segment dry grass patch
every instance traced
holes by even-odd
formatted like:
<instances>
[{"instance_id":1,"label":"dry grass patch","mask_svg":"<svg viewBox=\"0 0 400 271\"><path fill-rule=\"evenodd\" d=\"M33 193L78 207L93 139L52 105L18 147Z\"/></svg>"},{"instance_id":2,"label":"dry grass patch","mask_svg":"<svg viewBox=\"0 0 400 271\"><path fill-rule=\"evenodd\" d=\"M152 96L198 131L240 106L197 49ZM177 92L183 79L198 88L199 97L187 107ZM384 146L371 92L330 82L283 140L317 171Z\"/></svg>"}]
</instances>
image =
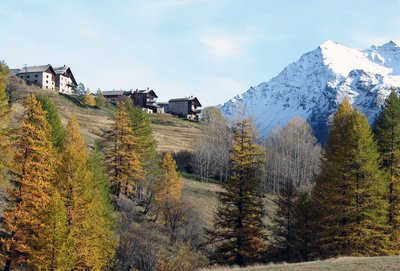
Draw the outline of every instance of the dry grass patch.
<instances>
[{"instance_id":1,"label":"dry grass patch","mask_svg":"<svg viewBox=\"0 0 400 271\"><path fill-rule=\"evenodd\" d=\"M306 263L289 264L267 265L244 268L226 268L219 267L207 269L203 269L203 271L235 271L233 270L242 271L384 271L400 270L400 256L389 256L387 257L345 257L332 259L321 261L308 262Z\"/></svg>"}]
</instances>

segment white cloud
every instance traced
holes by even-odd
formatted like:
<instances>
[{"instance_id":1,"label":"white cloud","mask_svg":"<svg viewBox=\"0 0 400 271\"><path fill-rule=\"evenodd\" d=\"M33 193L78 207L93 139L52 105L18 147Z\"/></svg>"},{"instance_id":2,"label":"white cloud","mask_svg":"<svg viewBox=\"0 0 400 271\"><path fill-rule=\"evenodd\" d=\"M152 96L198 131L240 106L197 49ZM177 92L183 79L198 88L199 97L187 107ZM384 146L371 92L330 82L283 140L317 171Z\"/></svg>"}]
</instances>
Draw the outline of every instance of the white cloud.
<instances>
[{"instance_id":1,"label":"white cloud","mask_svg":"<svg viewBox=\"0 0 400 271\"><path fill-rule=\"evenodd\" d=\"M241 54L245 46L249 41L247 37L221 36L214 35L212 36L206 36L199 39L201 43L206 46L208 52L213 55L220 58L229 58L237 56Z\"/></svg>"}]
</instances>

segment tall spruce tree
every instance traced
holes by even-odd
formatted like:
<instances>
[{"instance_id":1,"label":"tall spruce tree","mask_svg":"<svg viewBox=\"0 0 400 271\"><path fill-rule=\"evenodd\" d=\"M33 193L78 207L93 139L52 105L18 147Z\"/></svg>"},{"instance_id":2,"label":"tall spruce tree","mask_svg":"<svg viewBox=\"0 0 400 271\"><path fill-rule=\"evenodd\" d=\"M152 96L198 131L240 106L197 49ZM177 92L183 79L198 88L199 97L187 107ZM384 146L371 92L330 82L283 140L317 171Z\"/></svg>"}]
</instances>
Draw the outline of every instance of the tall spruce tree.
<instances>
[{"instance_id":1,"label":"tall spruce tree","mask_svg":"<svg viewBox=\"0 0 400 271\"><path fill-rule=\"evenodd\" d=\"M55 154L52 147L50 129L45 117L45 113L41 108L34 95L30 95L24 102L24 118L20 133L15 143L15 154L13 166L14 176L13 181L16 188L8 190L8 205L4 213L3 229L10 234L7 238L2 238L1 243L2 252L6 259L4 270L11 270L12 264L27 264L30 270L39 270L44 260L47 256L44 244L46 240L49 240L49 236L46 236L45 226L47 222L46 215L51 197L52 183L55 174L54 169L56 165Z\"/></svg>"},{"instance_id":2,"label":"tall spruce tree","mask_svg":"<svg viewBox=\"0 0 400 271\"><path fill-rule=\"evenodd\" d=\"M376 118L374 130L381 156L381 167L385 173L385 177L387 181L388 191L388 222L391 227L392 237L396 251L400 252L400 99L398 95L395 91L392 91L382 107L380 114Z\"/></svg>"},{"instance_id":3,"label":"tall spruce tree","mask_svg":"<svg viewBox=\"0 0 400 271\"><path fill-rule=\"evenodd\" d=\"M260 190L260 173L263 154L260 146L255 143L256 139L254 128L248 119L236 123L234 135L234 143L232 149L230 175L223 192L218 193L219 205L213 223L213 229L208 231L208 236L211 242L215 244L215 248L211 257L213 261L217 263L244 266L260 261L265 251L265 242L266 236L265 227L262 220L264 212L262 197Z\"/></svg>"},{"instance_id":4,"label":"tall spruce tree","mask_svg":"<svg viewBox=\"0 0 400 271\"><path fill-rule=\"evenodd\" d=\"M9 113L10 111L8 103L8 96L6 92L6 88L8 79L9 70L7 65L2 61L0 63L0 148L2 153L0 157L0 184L5 184L8 177L7 178L8 173L8 169L10 165L11 155L11 147L9 137L9 131L8 127L9 121Z\"/></svg>"},{"instance_id":5,"label":"tall spruce tree","mask_svg":"<svg viewBox=\"0 0 400 271\"><path fill-rule=\"evenodd\" d=\"M363 256L384 255L388 253L388 237L385 233L386 229L385 224L386 217L385 184L379 166L379 156L367 118L357 110L352 108L348 100L344 100L334 118L325 151L321 172L317 178L315 187L313 191L313 198L318 213L315 223L316 227L315 232L319 233L319 247L322 257L327 257L343 255L352 256Z\"/></svg>"},{"instance_id":6,"label":"tall spruce tree","mask_svg":"<svg viewBox=\"0 0 400 271\"><path fill-rule=\"evenodd\" d=\"M295 250L294 245L295 237L294 230L295 218L295 214L296 203L298 199L298 194L292 180L287 180L280 190L275 201L274 201L277 207L275 214L272 220L273 224L271 229L273 237L273 240L270 247L271 251L274 256L275 260L279 261L283 261L290 262L294 261L294 256Z\"/></svg>"},{"instance_id":7,"label":"tall spruce tree","mask_svg":"<svg viewBox=\"0 0 400 271\"><path fill-rule=\"evenodd\" d=\"M37 99L40 103L42 108L46 113L46 118L49 124L50 124L53 144L56 149L60 149L63 143L64 138L65 134L65 131L60 118L58 114L57 109L54 103L50 99L49 97L43 94L39 95L37 95Z\"/></svg>"}]
</instances>

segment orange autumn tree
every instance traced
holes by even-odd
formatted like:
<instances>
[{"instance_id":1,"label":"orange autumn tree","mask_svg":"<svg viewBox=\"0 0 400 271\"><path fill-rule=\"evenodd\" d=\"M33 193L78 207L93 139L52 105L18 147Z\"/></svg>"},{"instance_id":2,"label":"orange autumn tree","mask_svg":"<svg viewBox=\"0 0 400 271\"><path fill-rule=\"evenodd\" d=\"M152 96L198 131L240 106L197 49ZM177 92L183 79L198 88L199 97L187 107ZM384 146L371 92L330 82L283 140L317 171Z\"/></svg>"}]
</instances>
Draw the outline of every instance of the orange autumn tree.
<instances>
[{"instance_id":1,"label":"orange autumn tree","mask_svg":"<svg viewBox=\"0 0 400 271\"><path fill-rule=\"evenodd\" d=\"M80 132L78 124L75 118L71 118L67 126L64 145L61 151L61 160L58 181L58 189L62 196L66 206L66 221L69 231L72 235L74 246L74 250L76 258L73 270L103 270L108 264L112 255L109 250L113 248L112 236L108 222L103 219L104 214L102 204L99 198L99 193L97 176L98 172L92 172L92 166L88 150L85 142Z\"/></svg>"},{"instance_id":2,"label":"orange autumn tree","mask_svg":"<svg viewBox=\"0 0 400 271\"><path fill-rule=\"evenodd\" d=\"M43 263L48 255L44 245L50 238L45 231L47 208L51 198L52 181L54 177L54 167L56 163L55 154L53 150L49 125L46 120L45 113L36 99L34 95L30 95L24 102L24 118L21 130L15 143L15 154L13 166L14 178L13 177L14 188L8 191L8 205L4 213L3 229L10 234L9 236L1 239L2 254L6 257L5 270L11 270L13 264L26 264L30 270L38 270L43 267Z\"/></svg>"},{"instance_id":3,"label":"orange autumn tree","mask_svg":"<svg viewBox=\"0 0 400 271\"><path fill-rule=\"evenodd\" d=\"M158 205L162 205L168 198L178 200L181 198L183 186L182 180L180 175L177 171L176 163L170 152L166 152L163 156L163 158L160 164L161 170L161 175L160 180L157 184L155 199Z\"/></svg>"},{"instance_id":4,"label":"orange autumn tree","mask_svg":"<svg viewBox=\"0 0 400 271\"><path fill-rule=\"evenodd\" d=\"M108 153L108 166L112 177L113 193L119 199L121 192L128 196L135 189L135 181L142 178L144 173L142 164L136 149L138 138L131 127L129 117L126 108L120 105L119 111L115 120L113 128L110 132L110 136L112 141L112 147Z\"/></svg>"},{"instance_id":5,"label":"orange autumn tree","mask_svg":"<svg viewBox=\"0 0 400 271\"><path fill-rule=\"evenodd\" d=\"M9 111L8 98L6 91L6 87L8 79L8 75L9 71L8 66L4 62L0 62L0 147L2 154L0 157L0 184L4 184L6 183L8 167L10 162L11 152L10 142L8 136L9 130L8 132L9 115L10 109Z\"/></svg>"}]
</instances>

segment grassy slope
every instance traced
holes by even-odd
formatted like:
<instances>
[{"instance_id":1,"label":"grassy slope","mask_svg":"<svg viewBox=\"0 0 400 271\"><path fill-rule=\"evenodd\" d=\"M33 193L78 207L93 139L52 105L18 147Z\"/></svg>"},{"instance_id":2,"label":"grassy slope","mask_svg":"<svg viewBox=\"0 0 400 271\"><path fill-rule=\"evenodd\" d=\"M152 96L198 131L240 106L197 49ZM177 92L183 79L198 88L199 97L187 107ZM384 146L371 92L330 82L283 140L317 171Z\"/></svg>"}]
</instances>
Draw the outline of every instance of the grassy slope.
<instances>
[{"instance_id":1,"label":"grassy slope","mask_svg":"<svg viewBox=\"0 0 400 271\"><path fill-rule=\"evenodd\" d=\"M361 257L357 258L353 257L345 257L334 259L306 263L273 265L260 266L238 269L240 268L227 268L205 269L203 270L224 271L231 271L235 270L248 271L379 271L383 270L388 271L400 270L400 256L392 256L390 257Z\"/></svg>"}]
</instances>

